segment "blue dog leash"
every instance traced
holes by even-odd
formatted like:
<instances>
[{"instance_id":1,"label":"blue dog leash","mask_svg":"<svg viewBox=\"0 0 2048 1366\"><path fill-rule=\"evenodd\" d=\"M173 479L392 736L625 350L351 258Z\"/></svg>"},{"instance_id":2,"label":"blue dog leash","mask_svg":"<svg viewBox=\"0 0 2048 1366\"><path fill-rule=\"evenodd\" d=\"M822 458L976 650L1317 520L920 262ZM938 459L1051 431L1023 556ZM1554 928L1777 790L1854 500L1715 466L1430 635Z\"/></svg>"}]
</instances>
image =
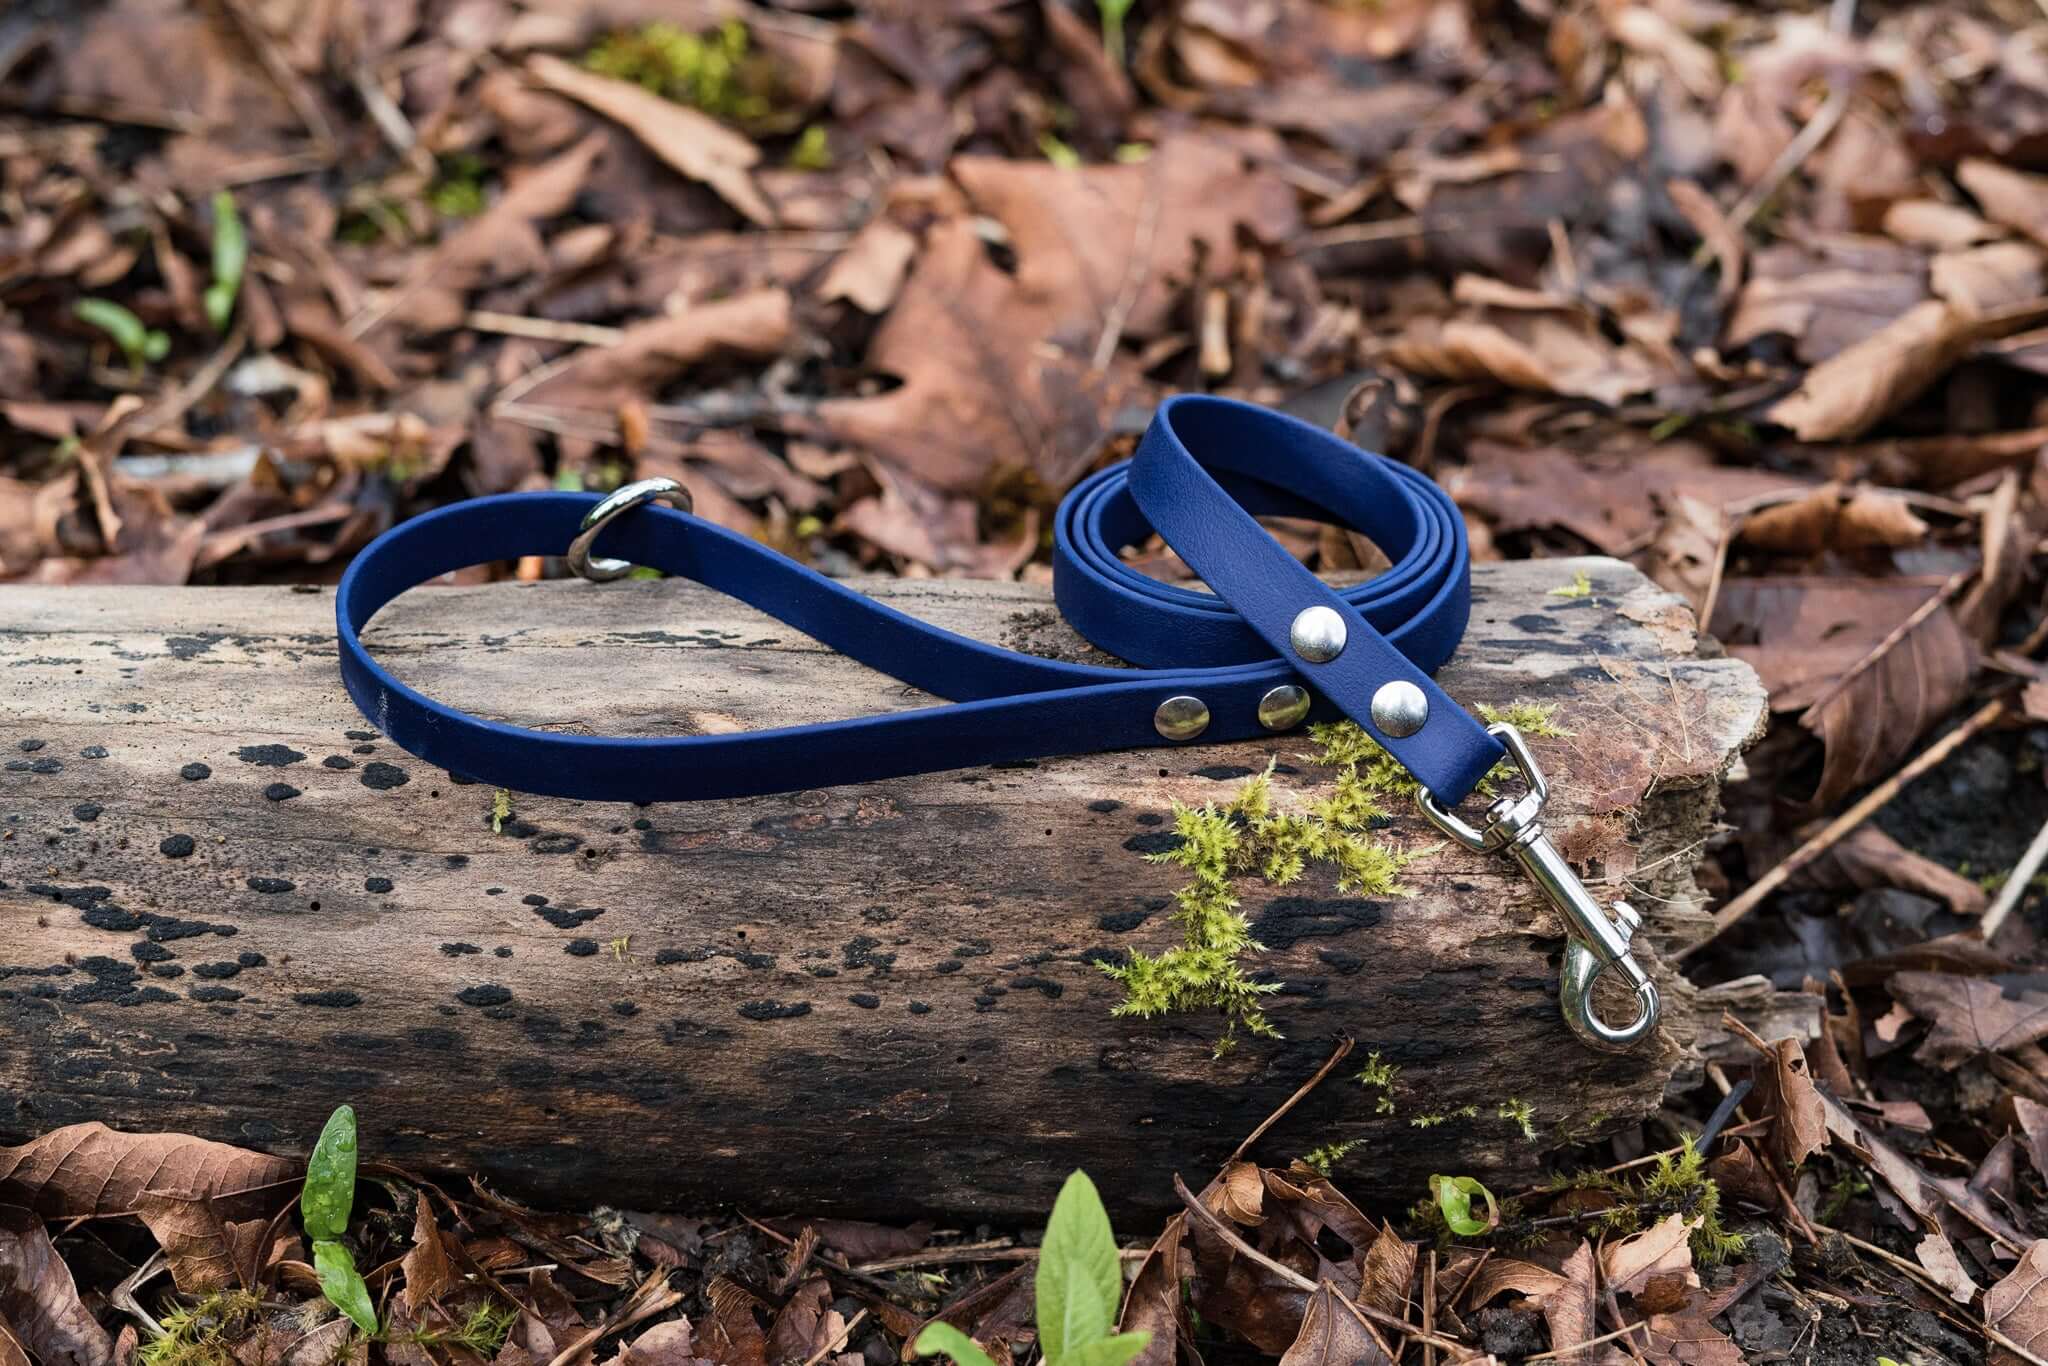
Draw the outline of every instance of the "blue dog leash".
<instances>
[{"instance_id":1,"label":"blue dog leash","mask_svg":"<svg viewBox=\"0 0 2048 1366\"><path fill-rule=\"evenodd\" d=\"M1546 780L1511 726L1481 726L1430 678L1461 640L1469 614L1469 549L1456 505L1422 474L1286 415L1232 400L1188 394L1163 402L1131 461L1089 476L1061 502L1055 528L1054 579L1057 606L1081 634L1134 669L1067 663L1001 649L920 622L733 532L690 515L687 493L670 480L644 480L606 496L536 492L480 498L439 509L392 528L356 557L338 588L337 613L343 683L364 714L394 743L432 763L495 786L588 800L654 802L760 795L1051 755L1256 737L1348 715L1418 778L1428 819L1466 847L1512 852L1567 918L1572 934L1562 973L1565 1019L1593 1047L1628 1048L1655 1028L1658 994L1629 951L1637 918L1623 902L1609 919L1542 832ZM913 711L750 733L664 737L598 737L518 728L456 711L404 685L368 655L358 633L377 611L408 588L474 563L564 552L579 575L605 581L640 563L717 589L872 667L952 703ZM1358 529L1394 561L1379 577L1340 591L1320 581L1256 523L1257 514L1308 517ZM1156 530L1215 592L1167 586L1124 565L1117 552ZM1496 801L1476 827L1452 810L1504 756L1524 773L1525 794ZM1637 995L1638 1018L1619 1028L1601 1021L1589 1003L1594 979L1611 968Z\"/></svg>"}]
</instances>

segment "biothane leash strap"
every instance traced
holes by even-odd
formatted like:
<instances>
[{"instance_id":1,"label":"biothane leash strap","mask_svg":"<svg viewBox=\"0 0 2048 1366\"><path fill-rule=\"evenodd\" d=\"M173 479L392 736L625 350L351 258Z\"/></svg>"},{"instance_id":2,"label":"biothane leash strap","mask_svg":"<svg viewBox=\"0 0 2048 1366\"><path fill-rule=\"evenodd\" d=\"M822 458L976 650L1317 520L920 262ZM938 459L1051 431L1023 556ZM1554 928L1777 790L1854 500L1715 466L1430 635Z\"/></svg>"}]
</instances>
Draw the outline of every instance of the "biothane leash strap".
<instances>
[{"instance_id":1,"label":"biothane leash strap","mask_svg":"<svg viewBox=\"0 0 2048 1366\"><path fill-rule=\"evenodd\" d=\"M1061 502L1055 526L1054 585L1058 608L1083 636L1133 669L1067 663L1002 649L934 627L852 590L752 540L689 514L687 494L671 481L647 480L606 496L551 492L492 496L440 508L389 530L356 557L338 588L337 611L342 677L356 703L386 738L427 761L493 786L589 800L658 802L761 795L1052 755L1254 737L1344 715L1359 723L1418 779L1429 819L1468 847L1511 851L1569 919L1572 935L1563 971L1566 1022L1597 1048L1629 1047L1655 1027L1657 992L1628 952L1635 916L1621 903L1610 921L1543 835L1540 814L1548 786L1513 728L1481 726L1430 678L1462 639L1469 611L1469 553L1461 515L1445 493L1417 471L1286 415L1232 400L1190 394L1163 402L1131 461L1089 476ZM642 564L726 592L835 650L951 703L892 714L747 733L664 737L602 737L513 727L450 708L408 688L368 655L358 634L374 613L407 589L460 567L566 550L579 574L602 581ZM1345 590L1327 586L1257 524L1257 515L1307 517L1363 532L1393 561L1385 573ZM1117 553L1155 530L1210 586L1210 593L1166 585L1127 566ZM1451 810L1506 756L1524 772L1526 793L1496 801L1476 828ZM1630 1026L1609 1027L1590 1010L1592 980L1613 968L1637 994L1640 1015Z\"/></svg>"}]
</instances>

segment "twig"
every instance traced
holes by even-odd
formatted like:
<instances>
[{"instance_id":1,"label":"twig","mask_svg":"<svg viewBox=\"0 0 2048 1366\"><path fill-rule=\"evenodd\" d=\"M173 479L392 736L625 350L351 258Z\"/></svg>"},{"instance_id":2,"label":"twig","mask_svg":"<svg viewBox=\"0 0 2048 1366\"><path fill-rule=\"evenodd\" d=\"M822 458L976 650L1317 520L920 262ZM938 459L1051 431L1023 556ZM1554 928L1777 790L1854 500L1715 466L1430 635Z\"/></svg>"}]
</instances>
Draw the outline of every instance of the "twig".
<instances>
[{"instance_id":1,"label":"twig","mask_svg":"<svg viewBox=\"0 0 2048 1366\"><path fill-rule=\"evenodd\" d=\"M1681 960L1700 951L1749 913L1793 875L1861 825L1896 796L1902 788L1943 761L1959 747L2002 717L2007 711L2007 697L1993 699L1854 804L1714 915L1712 930L1706 938L1678 952Z\"/></svg>"},{"instance_id":2,"label":"twig","mask_svg":"<svg viewBox=\"0 0 2048 1366\"><path fill-rule=\"evenodd\" d=\"M1104 321L1103 329L1091 359L1092 367L1097 372L1106 370L1114 356L1130 311L1150 274L1153 246L1162 195L1157 184L1157 172L1147 175L1147 186L1133 230L1132 254L1120 283L1118 295Z\"/></svg>"},{"instance_id":3,"label":"twig","mask_svg":"<svg viewBox=\"0 0 2048 1366\"><path fill-rule=\"evenodd\" d=\"M2044 823L2015 866L1979 924L1979 936L1987 943L1994 937L2021 900L2028 885L2048 855L2048 823Z\"/></svg>"},{"instance_id":4,"label":"twig","mask_svg":"<svg viewBox=\"0 0 2048 1366\"><path fill-rule=\"evenodd\" d=\"M560 321L482 310L472 310L465 314L464 325L472 330L540 340L571 342L589 346L608 347L617 345L625 335L624 329L599 325Z\"/></svg>"},{"instance_id":5,"label":"twig","mask_svg":"<svg viewBox=\"0 0 2048 1366\"><path fill-rule=\"evenodd\" d=\"M826 1356L843 1346L855 1328L865 1319L869 1312L869 1308L863 1307L849 1320L845 1322L839 1332L805 1360L802 1366L818 1366Z\"/></svg>"},{"instance_id":6,"label":"twig","mask_svg":"<svg viewBox=\"0 0 2048 1366\"><path fill-rule=\"evenodd\" d=\"M1913 612L1806 706L1806 711L1811 714L1836 697L1856 678L1887 655L1916 628L1935 612L1948 603L1965 583L1981 571L1974 567L1952 573L1937 591L1915 608Z\"/></svg>"},{"instance_id":7,"label":"twig","mask_svg":"<svg viewBox=\"0 0 2048 1366\"><path fill-rule=\"evenodd\" d=\"M1588 1348L1605 1344L1632 1333L1643 1325L1626 1326L1603 1335L1567 1347L1530 1355L1522 1360L1529 1362L1556 1359L1573 1355Z\"/></svg>"},{"instance_id":8,"label":"twig","mask_svg":"<svg viewBox=\"0 0 2048 1366\"><path fill-rule=\"evenodd\" d=\"M1256 1128L1238 1147L1231 1156L1230 1161L1238 1160L1275 1124L1309 1093L1318 1086L1353 1047L1353 1040L1347 1037L1341 1039L1330 1057L1319 1070Z\"/></svg>"},{"instance_id":9,"label":"twig","mask_svg":"<svg viewBox=\"0 0 2048 1366\"><path fill-rule=\"evenodd\" d=\"M673 1305L683 1298L683 1293L666 1286L666 1270L656 1270L640 1285L622 1308L573 1340L548 1362L546 1366L565 1366L605 1336Z\"/></svg>"}]
</instances>

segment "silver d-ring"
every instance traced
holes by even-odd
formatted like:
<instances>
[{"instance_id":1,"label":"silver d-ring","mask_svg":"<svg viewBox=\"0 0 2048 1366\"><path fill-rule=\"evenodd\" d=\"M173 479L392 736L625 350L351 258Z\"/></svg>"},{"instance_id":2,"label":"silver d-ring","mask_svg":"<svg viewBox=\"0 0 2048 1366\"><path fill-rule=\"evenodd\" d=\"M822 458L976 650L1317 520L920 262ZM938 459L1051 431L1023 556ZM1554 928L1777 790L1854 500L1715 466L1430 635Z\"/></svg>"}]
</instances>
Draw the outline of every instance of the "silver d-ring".
<instances>
[{"instance_id":1,"label":"silver d-ring","mask_svg":"<svg viewBox=\"0 0 2048 1366\"><path fill-rule=\"evenodd\" d=\"M570 567L577 575L594 582L607 582L623 577L634 567L629 561L590 556L591 545L607 524L621 513L650 502L661 501L686 513L692 511L693 500L688 490L677 481L666 478L652 478L623 485L592 507L582 520L578 534L570 544L566 557Z\"/></svg>"}]
</instances>

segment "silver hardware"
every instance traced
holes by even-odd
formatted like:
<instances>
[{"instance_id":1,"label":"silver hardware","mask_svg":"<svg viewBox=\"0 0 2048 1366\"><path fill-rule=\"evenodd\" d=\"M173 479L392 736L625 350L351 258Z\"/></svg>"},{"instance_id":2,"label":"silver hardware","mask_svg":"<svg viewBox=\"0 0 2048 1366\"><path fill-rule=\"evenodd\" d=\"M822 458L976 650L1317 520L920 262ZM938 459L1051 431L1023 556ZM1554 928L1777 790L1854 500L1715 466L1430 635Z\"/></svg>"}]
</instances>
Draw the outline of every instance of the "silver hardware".
<instances>
[{"instance_id":1,"label":"silver hardware","mask_svg":"<svg viewBox=\"0 0 2048 1366\"><path fill-rule=\"evenodd\" d=\"M1317 605L1305 609L1295 617L1290 627L1290 645L1307 662L1320 663L1336 658L1345 648L1348 633L1344 618L1329 606Z\"/></svg>"},{"instance_id":2,"label":"silver hardware","mask_svg":"<svg viewBox=\"0 0 2048 1366\"><path fill-rule=\"evenodd\" d=\"M1488 808L1485 827L1476 828L1443 806L1424 788L1417 799L1430 823L1465 847L1480 851L1510 852L1566 920L1569 936L1560 983L1561 1009L1568 1027L1588 1046L1608 1052L1626 1051L1649 1035L1657 1024L1661 1007L1657 990L1629 949L1640 918L1626 903L1615 902L1612 919L1596 902L1545 833L1540 817L1550 789L1520 732L1504 722L1487 728L1501 742L1528 785L1520 798L1500 797ZM1619 974L1635 995L1639 1012L1633 1022L1620 1026L1609 1025L1593 1010L1592 993L1597 979L1608 970Z\"/></svg>"},{"instance_id":3,"label":"silver hardware","mask_svg":"<svg viewBox=\"0 0 2048 1366\"><path fill-rule=\"evenodd\" d=\"M1279 685L1265 693L1258 704L1257 715L1262 726L1271 731L1280 732L1290 730L1307 717L1312 705L1310 696L1306 689L1293 685Z\"/></svg>"},{"instance_id":4,"label":"silver hardware","mask_svg":"<svg viewBox=\"0 0 2048 1366\"><path fill-rule=\"evenodd\" d=\"M1382 685L1371 698L1370 713L1374 725L1387 736L1399 739L1413 735L1422 729L1428 718L1429 708L1427 697L1419 687L1405 680L1398 680Z\"/></svg>"},{"instance_id":5,"label":"silver hardware","mask_svg":"<svg viewBox=\"0 0 2048 1366\"><path fill-rule=\"evenodd\" d=\"M1162 737L1177 742L1184 742L1195 739L1207 729L1211 718L1208 706L1199 698L1189 695L1176 695L1163 700L1155 710L1154 727Z\"/></svg>"},{"instance_id":6,"label":"silver hardware","mask_svg":"<svg viewBox=\"0 0 2048 1366\"><path fill-rule=\"evenodd\" d=\"M634 567L628 561L590 556L591 545L609 522L621 513L650 502L661 501L686 513L692 511L693 501L687 489L675 480L664 478L650 478L622 486L595 505L584 517L566 555L569 566L577 575L594 582L607 582L623 577Z\"/></svg>"}]
</instances>

